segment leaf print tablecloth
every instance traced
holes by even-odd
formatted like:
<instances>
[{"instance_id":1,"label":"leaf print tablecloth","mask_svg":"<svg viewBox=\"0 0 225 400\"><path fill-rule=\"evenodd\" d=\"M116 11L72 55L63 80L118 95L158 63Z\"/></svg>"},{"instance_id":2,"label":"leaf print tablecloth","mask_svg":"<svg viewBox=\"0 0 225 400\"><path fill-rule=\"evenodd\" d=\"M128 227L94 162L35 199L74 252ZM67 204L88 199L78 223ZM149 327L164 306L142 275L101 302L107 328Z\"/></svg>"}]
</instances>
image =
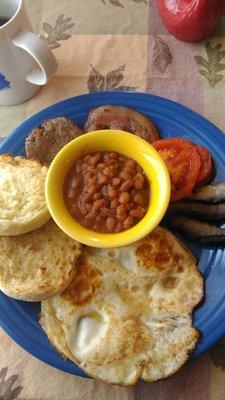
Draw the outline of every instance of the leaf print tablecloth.
<instances>
[{"instance_id":1,"label":"leaf print tablecloth","mask_svg":"<svg viewBox=\"0 0 225 400\"><path fill-rule=\"evenodd\" d=\"M11 107L0 107L2 141L7 134L28 116L48 105L62 99L87 92L110 90L121 90L144 91L169 98L185 105L205 116L225 131L225 14L214 36L206 41L194 44L180 42L168 34L160 21L154 0L25 0L34 30L52 49L58 61L58 70L53 79L39 91L37 95L27 103ZM225 337L207 353L193 362L189 363L170 379L152 384L140 382L133 388L123 388L105 385L92 380L79 378L59 371L35 359L18 346L0 329L0 400L22 399L27 400L140 400L225 400ZM0 87L8 86L7 79L0 75Z\"/></svg>"}]
</instances>

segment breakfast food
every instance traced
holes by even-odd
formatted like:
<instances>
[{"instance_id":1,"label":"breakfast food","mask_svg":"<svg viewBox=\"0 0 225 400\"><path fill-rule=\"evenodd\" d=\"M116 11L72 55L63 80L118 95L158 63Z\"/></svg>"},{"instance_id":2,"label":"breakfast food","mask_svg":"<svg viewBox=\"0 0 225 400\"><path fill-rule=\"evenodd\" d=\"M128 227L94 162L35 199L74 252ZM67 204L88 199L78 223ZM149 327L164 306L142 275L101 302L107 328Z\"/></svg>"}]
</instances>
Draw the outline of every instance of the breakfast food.
<instances>
[{"instance_id":1,"label":"breakfast food","mask_svg":"<svg viewBox=\"0 0 225 400\"><path fill-rule=\"evenodd\" d=\"M53 159L62 147L75 138L83 133L79 126L71 120L65 117L56 117L58 118L50 119L42 123L40 127L34 129L31 133L26 139L25 144L26 153L29 158L35 158L49 165Z\"/></svg>"},{"instance_id":2,"label":"breakfast food","mask_svg":"<svg viewBox=\"0 0 225 400\"><path fill-rule=\"evenodd\" d=\"M225 203L213 204L205 204L200 202L188 201L181 201L179 202L171 203L168 209L168 214L171 215L183 215L191 217L195 217L201 220L206 221L212 221L212 222L223 219L225 218Z\"/></svg>"},{"instance_id":3,"label":"breakfast food","mask_svg":"<svg viewBox=\"0 0 225 400\"><path fill-rule=\"evenodd\" d=\"M177 201L189 196L192 193L193 189L206 183L212 178L213 170L213 164L211 156L204 147L199 147L188 141L178 137L159 140L153 143L153 145L163 158L167 166L171 180L171 201Z\"/></svg>"},{"instance_id":4,"label":"breakfast food","mask_svg":"<svg viewBox=\"0 0 225 400\"><path fill-rule=\"evenodd\" d=\"M48 168L35 158L49 164L64 145L83 133L77 125L65 117L59 117L45 122L31 133L26 140L26 152L29 159L7 155L0 156L0 175L2 191L0 205L0 247L0 290L13 298L28 301L42 301L40 322L50 341L59 352L77 364L91 376L109 383L124 385L133 385L140 378L150 382L170 376L180 369L195 349L201 335L193 325L192 312L204 296L203 278L196 265L196 261L187 248L167 230L159 226L145 238L125 247L106 249L83 247L69 237L51 220L45 202L44 186ZM224 183L198 189L212 178L213 168L212 158L207 150L181 138L159 140L157 129L149 119L133 110L118 106L103 106L91 111L84 128L86 132L107 128L128 131L152 143L166 161L172 183L172 200L177 202L170 205L165 223L204 244L213 243L225 245L225 229L197 220L190 219L185 216L211 221L223 218L225 214L224 204L206 204L194 200L218 202L225 199ZM135 225L145 216L151 196L151 187L143 170L134 160L112 151L101 151L93 153L90 148L90 153L75 160L64 181L64 200L69 211L75 220L90 230L107 234L125 231ZM185 198L190 197L181 203L176 201Z\"/></svg>"},{"instance_id":5,"label":"breakfast food","mask_svg":"<svg viewBox=\"0 0 225 400\"><path fill-rule=\"evenodd\" d=\"M45 184L48 168L37 160L30 160L24 157L15 156L8 154L0 155L0 185L1 189L0 198L0 235L9 236L22 234L38 228L47 222L50 218L45 199Z\"/></svg>"},{"instance_id":6,"label":"breakfast food","mask_svg":"<svg viewBox=\"0 0 225 400\"><path fill-rule=\"evenodd\" d=\"M195 186L195 188L203 186L207 184L212 178L214 171L213 160L207 149L202 146L195 146L197 152L200 158L201 165L200 168L199 174L196 181Z\"/></svg>"},{"instance_id":7,"label":"breakfast food","mask_svg":"<svg viewBox=\"0 0 225 400\"><path fill-rule=\"evenodd\" d=\"M168 218L168 222L171 227L179 230L185 234L191 239L197 241L202 244L211 244L219 246L225 246L225 229L212 224L207 223L180 215L172 218Z\"/></svg>"},{"instance_id":8,"label":"breakfast food","mask_svg":"<svg viewBox=\"0 0 225 400\"><path fill-rule=\"evenodd\" d=\"M61 231L55 223L51 220L42 227L32 232L22 235L14 237L0 237L0 245L1 249L0 256L0 289L7 295L17 299L29 301L39 301L50 297L64 290L75 276L76 272L76 263L77 259L80 254L80 244L71 239Z\"/></svg>"},{"instance_id":9,"label":"breakfast food","mask_svg":"<svg viewBox=\"0 0 225 400\"><path fill-rule=\"evenodd\" d=\"M151 120L145 116L137 112L132 109L120 106L106 105L92 110L89 114L84 128L85 132L87 132L105 129L109 129L120 130L132 133L142 138L150 143L154 141L159 139L159 135L157 130L155 126Z\"/></svg>"},{"instance_id":10,"label":"breakfast food","mask_svg":"<svg viewBox=\"0 0 225 400\"><path fill-rule=\"evenodd\" d=\"M196 189L189 197L190 199L195 201L196 200L198 201L218 203L224 201L225 201L225 182L222 182L214 185L210 185Z\"/></svg>"},{"instance_id":11,"label":"breakfast food","mask_svg":"<svg viewBox=\"0 0 225 400\"><path fill-rule=\"evenodd\" d=\"M222 228L211 223L218 223L225 218L225 183L221 181L221 183L198 188L193 192L191 196L184 201L182 201L170 204L166 216L165 221L170 227L182 232L191 239L202 244L212 244L220 247L225 246L225 229ZM210 223L205 223L205 221L209 221Z\"/></svg>"},{"instance_id":12,"label":"breakfast food","mask_svg":"<svg viewBox=\"0 0 225 400\"><path fill-rule=\"evenodd\" d=\"M149 235L140 241L128 246L114 249L97 249L85 248L80 259L76 277L62 294L42 302L40 322L53 346L61 353L77 364L91 376L109 383L124 385L132 385L140 378L150 382L167 377L175 373L188 359L198 343L199 333L193 326L192 315L193 309L203 298L203 279L196 266L196 261L190 252L166 229L158 227Z\"/></svg>"},{"instance_id":13,"label":"breakfast food","mask_svg":"<svg viewBox=\"0 0 225 400\"><path fill-rule=\"evenodd\" d=\"M68 173L64 185L64 197L67 208L73 217L82 225L87 228L98 232L109 233L120 232L130 228L138 222L146 213L149 202L150 195L150 191L147 179L141 167L132 159L115 152L100 152L89 154L77 160Z\"/></svg>"}]
</instances>

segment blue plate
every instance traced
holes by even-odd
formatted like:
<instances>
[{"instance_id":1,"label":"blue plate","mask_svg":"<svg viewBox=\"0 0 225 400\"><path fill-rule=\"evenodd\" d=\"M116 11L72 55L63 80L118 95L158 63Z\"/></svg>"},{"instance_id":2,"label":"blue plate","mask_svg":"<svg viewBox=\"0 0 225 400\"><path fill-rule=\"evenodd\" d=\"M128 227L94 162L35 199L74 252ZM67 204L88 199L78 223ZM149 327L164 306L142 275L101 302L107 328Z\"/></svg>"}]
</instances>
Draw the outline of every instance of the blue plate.
<instances>
[{"instance_id":1,"label":"blue plate","mask_svg":"<svg viewBox=\"0 0 225 400\"><path fill-rule=\"evenodd\" d=\"M49 107L29 118L10 134L0 147L0 154L9 152L24 155L24 140L34 127L38 126L46 119L61 116L66 116L83 125L90 109L108 104L120 105L132 108L150 117L155 123L163 137L181 136L192 141L197 144L203 145L209 149L214 159L217 173L214 182L225 181L225 137L222 132L209 122L190 110L174 102L158 97L147 94L123 92L104 92L84 95L65 100ZM204 275L206 284L206 299L203 305L195 313L195 326L204 334L195 354L196 357L206 350L225 333L225 250L210 247L198 246L182 238L195 255L199 261L198 266ZM0 292L0 322L3 329L21 346L30 353L41 360L61 370L80 376L86 376L84 372L71 362L62 358L51 346L38 322L40 307L39 303L28 303L11 299Z\"/></svg>"}]
</instances>

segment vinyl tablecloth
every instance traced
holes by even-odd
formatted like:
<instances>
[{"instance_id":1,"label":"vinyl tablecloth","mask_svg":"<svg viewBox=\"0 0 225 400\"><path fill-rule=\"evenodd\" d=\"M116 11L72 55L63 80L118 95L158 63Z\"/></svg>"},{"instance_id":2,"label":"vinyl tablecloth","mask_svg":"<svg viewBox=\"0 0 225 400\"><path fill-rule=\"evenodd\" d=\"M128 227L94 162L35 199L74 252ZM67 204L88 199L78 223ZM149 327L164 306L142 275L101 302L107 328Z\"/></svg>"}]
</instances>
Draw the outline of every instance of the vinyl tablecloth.
<instances>
[{"instance_id":1,"label":"vinyl tablecloth","mask_svg":"<svg viewBox=\"0 0 225 400\"><path fill-rule=\"evenodd\" d=\"M116 90L146 91L152 94L164 96L181 103L206 117L225 132L225 15L213 38L196 44L180 42L168 34L160 21L154 0L25 0L26 5L34 30L52 49L58 61L58 71L49 83L43 87L33 99L20 105L0 108L1 129L0 134L3 140L5 136L28 116L53 103L65 98L93 91ZM57 370L35 359L18 346L0 328L0 400L22 399L27 400L146 400L225 400L225 338L221 340L213 349L196 360L187 364L181 371L167 380L151 384L140 382L133 388L121 388L70 375Z\"/></svg>"}]
</instances>

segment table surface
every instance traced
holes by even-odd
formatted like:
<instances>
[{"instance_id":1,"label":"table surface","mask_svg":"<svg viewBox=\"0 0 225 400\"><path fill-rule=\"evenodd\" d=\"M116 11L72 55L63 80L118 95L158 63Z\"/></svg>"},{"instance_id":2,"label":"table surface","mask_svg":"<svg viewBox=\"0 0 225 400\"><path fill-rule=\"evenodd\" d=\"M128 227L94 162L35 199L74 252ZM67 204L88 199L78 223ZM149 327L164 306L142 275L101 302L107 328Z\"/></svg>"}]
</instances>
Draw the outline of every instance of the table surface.
<instances>
[{"instance_id":1,"label":"table surface","mask_svg":"<svg viewBox=\"0 0 225 400\"><path fill-rule=\"evenodd\" d=\"M51 47L57 59L58 65L57 73L49 83L43 87L33 99L20 105L8 107L0 107L1 128L0 135L2 139L28 116L53 103L65 98L89 92L107 90L132 90L147 92L169 98L185 105L209 119L225 132L225 14L213 38L200 43L192 44L178 41L167 33L160 20L154 0L25 0L34 31ZM0 400L22 399L27 400L77 400L121 400L225 400L225 337L215 347L198 359L188 364L174 376L164 381L151 384L140 382L133 388L124 388L104 385L93 380L79 378L56 370L33 358L18 346L0 329Z\"/></svg>"}]
</instances>

